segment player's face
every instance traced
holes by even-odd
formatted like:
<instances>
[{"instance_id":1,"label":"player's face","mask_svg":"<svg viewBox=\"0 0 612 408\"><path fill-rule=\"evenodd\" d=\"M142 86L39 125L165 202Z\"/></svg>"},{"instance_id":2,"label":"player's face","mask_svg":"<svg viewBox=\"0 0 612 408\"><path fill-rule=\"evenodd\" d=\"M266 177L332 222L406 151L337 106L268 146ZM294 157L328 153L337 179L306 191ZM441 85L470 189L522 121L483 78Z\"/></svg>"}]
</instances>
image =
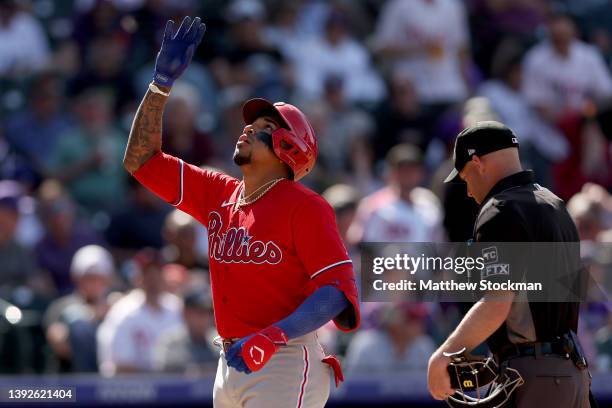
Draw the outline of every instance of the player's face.
<instances>
[{"instance_id":1,"label":"player's face","mask_svg":"<svg viewBox=\"0 0 612 408\"><path fill-rule=\"evenodd\" d=\"M233 159L236 164L240 166L245 165L264 162L270 160L278 160L274 154L268 146L256 136L258 132L265 132L270 134L279 127L278 123L270 116L263 116L258 118L251 124L245 126L242 134L238 139L234 153Z\"/></svg>"}]
</instances>

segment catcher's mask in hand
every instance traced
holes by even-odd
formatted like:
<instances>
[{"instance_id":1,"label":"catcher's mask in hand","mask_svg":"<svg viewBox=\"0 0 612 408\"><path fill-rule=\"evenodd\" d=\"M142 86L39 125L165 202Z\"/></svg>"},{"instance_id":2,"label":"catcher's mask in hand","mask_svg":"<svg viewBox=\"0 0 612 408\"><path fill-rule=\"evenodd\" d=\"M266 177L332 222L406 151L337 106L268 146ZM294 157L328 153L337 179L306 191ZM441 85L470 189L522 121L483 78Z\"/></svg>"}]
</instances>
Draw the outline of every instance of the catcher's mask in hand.
<instances>
[{"instance_id":1,"label":"catcher's mask in hand","mask_svg":"<svg viewBox=\"0 0 612 408\"><path fill-rule=\"evenodd\" d=\"M483 357L471 356L465 353L465 348L453 353L443 353L451 359L448 369L451 381L451 386L456 392L447 398L447 402L451 407L462 408L468 407L487 408L498 408L503 406L517 387L521 386L525 382L517 370L506 367L500 368L492 357Z\"/></svg>"}]
</instances>

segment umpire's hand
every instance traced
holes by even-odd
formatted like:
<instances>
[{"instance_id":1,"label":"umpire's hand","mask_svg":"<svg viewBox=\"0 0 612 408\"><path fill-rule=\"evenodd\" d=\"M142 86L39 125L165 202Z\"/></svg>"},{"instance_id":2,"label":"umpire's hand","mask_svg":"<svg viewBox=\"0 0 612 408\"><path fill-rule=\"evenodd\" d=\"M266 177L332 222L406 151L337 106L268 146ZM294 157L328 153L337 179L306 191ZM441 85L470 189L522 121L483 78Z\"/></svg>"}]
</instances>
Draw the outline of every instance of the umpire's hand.
<instances>
[{"instance_id":1,"label":"umpire's hand","mask_svg":"<svg viewBox=\"0 0 612 408\"><path fill-rule=\"evenodd\" d=\"M153 79L156 84L170 87L177 78L182 74L189 64L193 56L196 47L201 41L206 30L205 25L198 16L192 22L190 17L185 17L177 31L174 31L174 21L170 20L166 24L161 47L156 59L155 68Z\"/></svg>"},{"instance_id":2,"label":"umpire's hand","mask_svg":"<svg viewBox=\"0 0 612 408\"><path fill-rule=\"evenodd\" d=\"M429 358L428 371L428 389L433 398L437 400L444 400L454 393L454 390L451 388L450 377L448 373L447 368L450 362L450 358L443 355L442 350L438 350Z\"/></svg>"}]
</instances>

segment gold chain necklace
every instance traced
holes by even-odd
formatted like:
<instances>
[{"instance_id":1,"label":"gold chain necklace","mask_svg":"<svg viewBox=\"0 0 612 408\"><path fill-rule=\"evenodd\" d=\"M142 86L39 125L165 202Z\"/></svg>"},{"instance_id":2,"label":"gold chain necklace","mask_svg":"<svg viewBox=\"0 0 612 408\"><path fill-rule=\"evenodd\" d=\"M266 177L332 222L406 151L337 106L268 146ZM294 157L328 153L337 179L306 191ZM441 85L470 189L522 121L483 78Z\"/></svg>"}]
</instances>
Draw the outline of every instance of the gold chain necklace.
<instances>
[{"instance_id":1,"label":"gold chain necklace","mask_svg":"<svg viewBox=\"0 0 612 408\"><path fill-rule=\"evenodd\" d=\"M264 195L279 182L285 178L277 178L266 183L258 188L248 196L244 197L244 188L241 190L238 201L236 203L236 207L238 208L245 205L250 205L256 201ZM265 189L253 198L252 197L256 194L263 189Z\"/></svg>"}]
</instances>

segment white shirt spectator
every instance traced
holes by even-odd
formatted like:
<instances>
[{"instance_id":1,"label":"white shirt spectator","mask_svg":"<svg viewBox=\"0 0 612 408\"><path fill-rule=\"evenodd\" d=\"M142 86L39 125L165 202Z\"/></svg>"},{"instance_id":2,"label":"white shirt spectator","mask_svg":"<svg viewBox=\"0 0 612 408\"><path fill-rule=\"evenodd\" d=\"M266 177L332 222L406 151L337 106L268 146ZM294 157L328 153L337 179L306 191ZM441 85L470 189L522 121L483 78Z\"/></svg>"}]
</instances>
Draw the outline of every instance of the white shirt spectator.
<instances>
[{"instance_id":1,"label":"white shirt spectator","mask_svg":"<svg viewBox=\"0 0 612 408\"><path fill-rule=\"evenodd\" d=\"M369 242L436 242L442 240L442 210L438 199L430 190L420 187L415 187L410 194L411 202L407 202L401 199L395 194L385 193L384 189L371 196L377 203L375 208L364 219L362 241ZM367 197L364 201L364 207L368 207ZM384 201L375 197L386 197ZM386 189L392 190L388 186Z\"/></svg>"},{"instance_id":2,"label":"white shirt spectator","mask_svg":"<svg viewBox=\"0 0 612 408\"><path fill-rule=\"evenodd\" d=\"M478 91L480 95L487 98L492 108L502 121L518 135L520 143L527 142L534 146L544 157L553 162L557 162L566 158L569 152L569 146L567 140L561 135L559 131L551 126L540 117L536 111L531 107L523 94L511 88L501 81L497 80L491 80L482 84Z\"/></svg>"},{"instance_id":3,"label":"white shirt spectator","mask_svg":"<svg viewBox=\"0 0 612 408\"><path fill-rule=\"evenodd\" d=\"M524 80L524 93L530 104L550 108L557 113L567 109L581 112L585 103L590 98L599 99L612 96L612 79L603 59L595 48L575 39L570 46L569 54L566 58L557 53L549 42L545 41L537 45L528 52L525 59L523 76Z\"/></svg>"},{"instance_id":4,"label":"white shirt spectator","mask_svg":"<svg viewBox=\"0 0 612 408\"><path fill-rule=\"evenodd\" d=\"M342 78L345 98L351 102L377 102L385 95L385 87L382 80L373 68L371 64L370 56L364 47L348 36L335 46L331 44L322 36L307 41L295 47L290 57L297 71L297 84L300 95L307 99L319 99L323 93L326 79L331 76Z\"/></svg>"},{"instance_id":5,"label":"white shirt spectator","mask_svg":"<svg viewBox=\"0 0 612 408\"><path fill-rule=\"evenodd\" d=\"M49 47L47 38L42 28L36 19L27 13L17 12L10 20L7 26L0 25L0 76L12 74L24 74L44 68L48 63L50 55Z\"/></svg>"},{"instance_id":6,"label":"white shirt spectator","mask_svg":"<svg viewBox=\"0 0 612 408\"><path fill-rule=\"evenodd\" d=\"M183 324L181 315L182 305L180 299L170 294L161 295L159 309L154 309L145 302L145 295L139 288L131 292L115 303L109 311L107 316L97 332L98 350L98 356L101 374L114 376L117 366L125 365L144 371L151 371L155 368L154 357L154 350L158 341L165 332L176 329Z\"/></svg>"},{"instance_id":7,"label":"white shirt spectator","mask_svg":"<svg viewBox=\"0 0 612 408\"><path fill-rule=\"evenodd\" d=\"M468 47L468 29L465 10L462 2L457 0L394 0L386 3L381 12L374 37L375 48L396 47L411 49L410 54L398 60L395 68L409 77L414 84L421 100L426 103L438 103L459 102L467 97L468 91L462 72L460 52Z\"/></svg>"},{"instance_id":8,"label":"white shirt spectator","mask_svg":"<svg viewBox=\"0 0 612 408\"><path fill-rule=\"evenodd\" d=\"M378 373L382 372L397 373L413 370L422 370L427 368L429 358L435 350L435 345L431 338L425 335L417 336L399 356L388 336L383 332L375 329L371 329L358 332L350 343L344 363L347 376L356 373Z\"/></svg>"}]
</instances>

